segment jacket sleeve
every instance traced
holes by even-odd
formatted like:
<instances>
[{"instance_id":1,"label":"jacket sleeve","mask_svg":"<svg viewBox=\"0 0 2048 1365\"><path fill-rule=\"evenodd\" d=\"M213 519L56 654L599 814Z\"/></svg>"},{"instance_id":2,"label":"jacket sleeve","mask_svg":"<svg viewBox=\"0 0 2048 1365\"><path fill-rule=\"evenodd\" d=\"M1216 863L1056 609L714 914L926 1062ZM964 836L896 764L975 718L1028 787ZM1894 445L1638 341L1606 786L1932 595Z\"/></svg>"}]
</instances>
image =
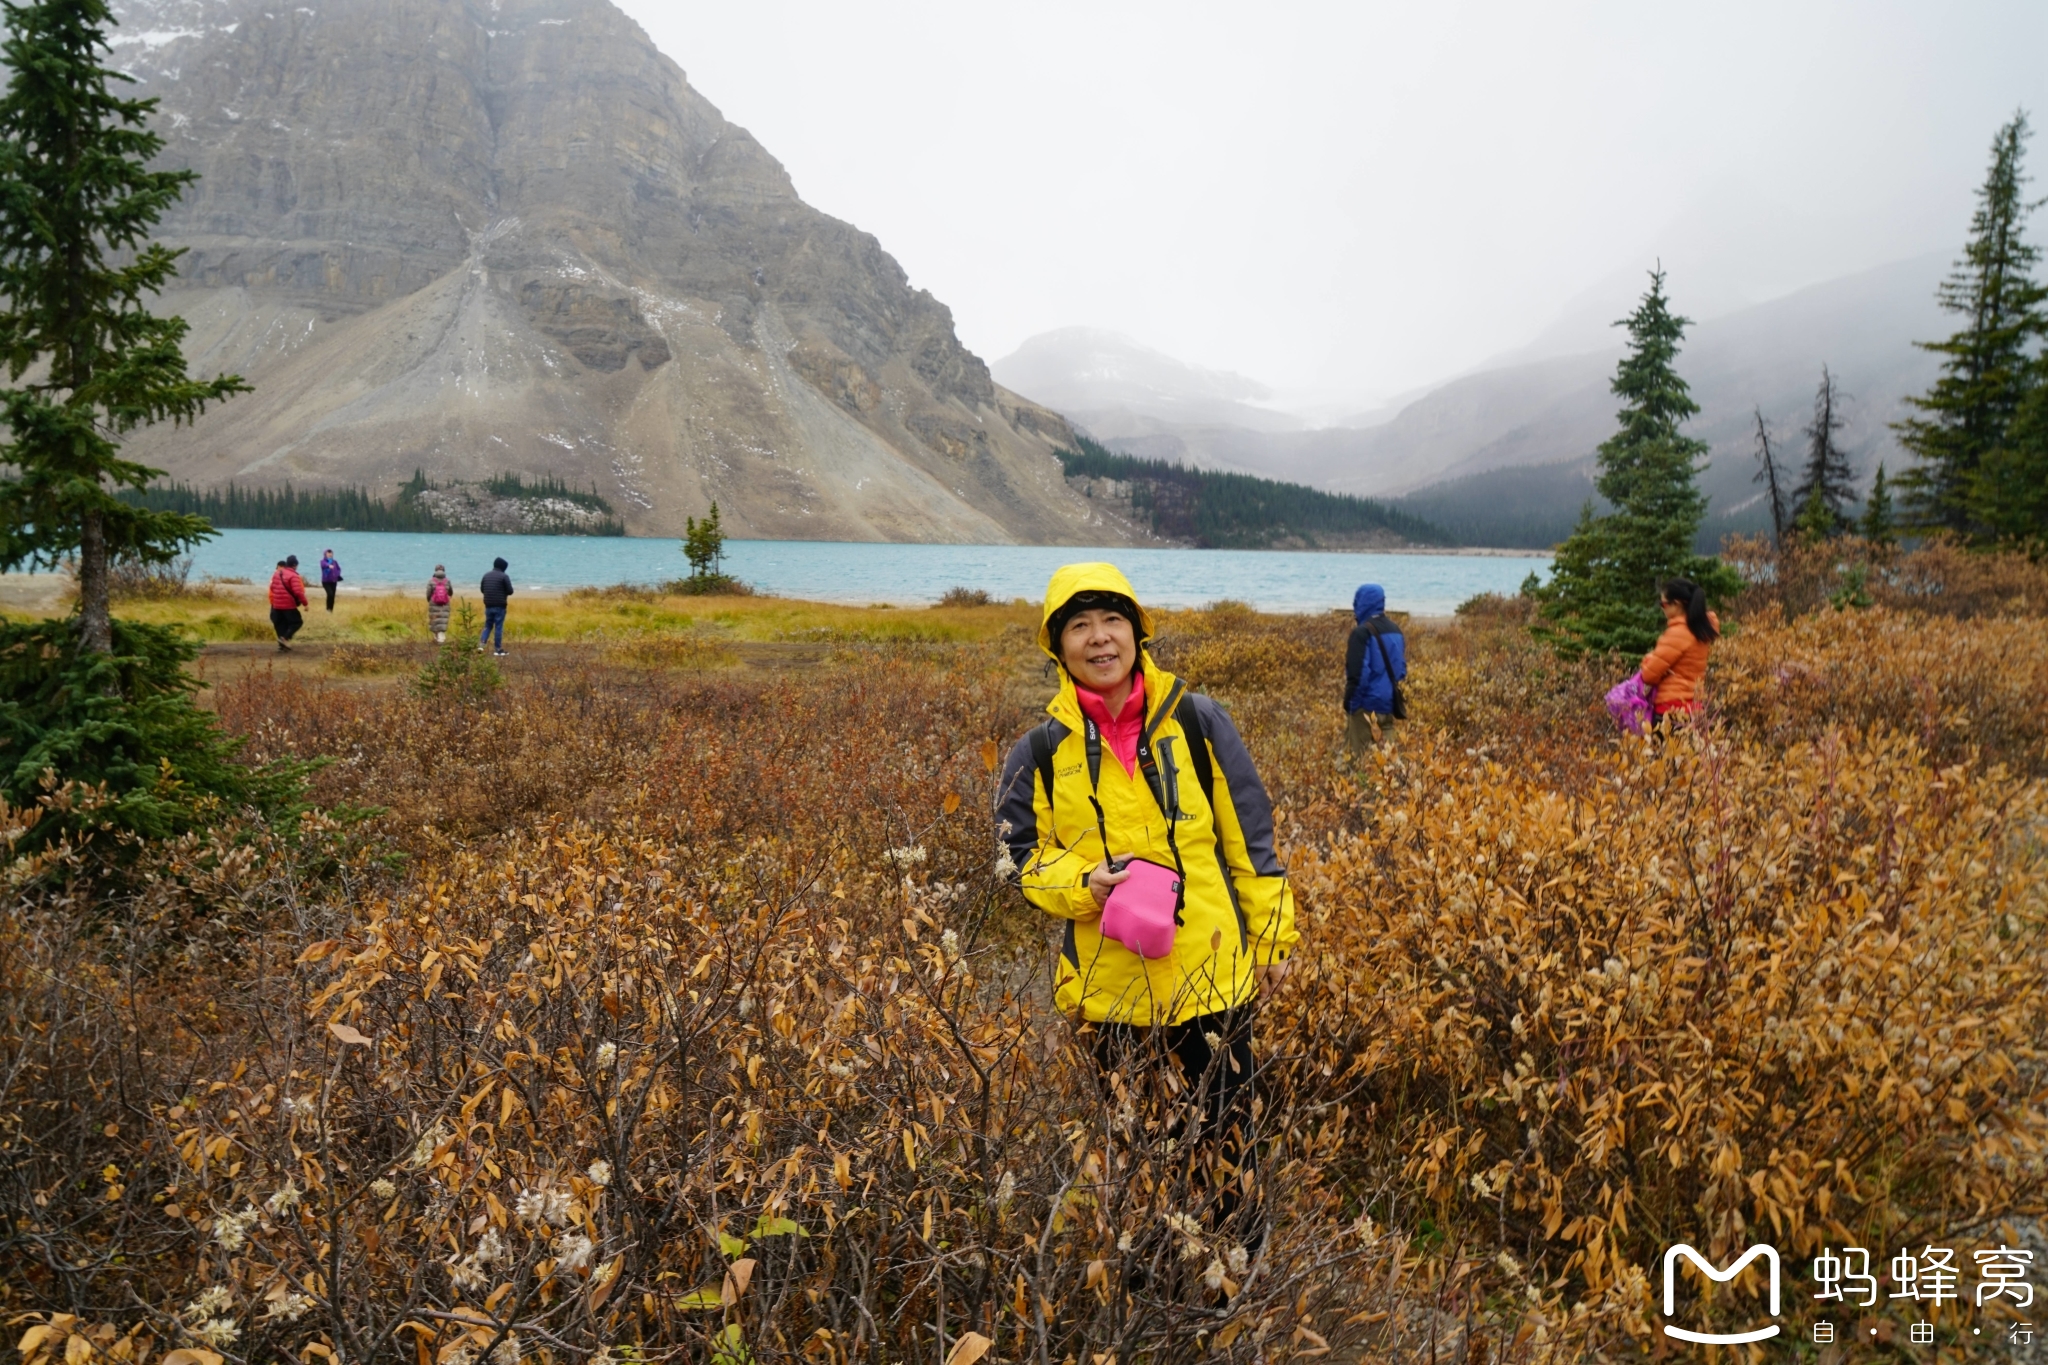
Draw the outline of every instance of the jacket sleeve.
<instances>
[{"instance_id":1,"label":"jacket sleeve","mask_svg":"<svg viewBox=\"0 0 2048 1365\"><path fill-rule=\"evenodd\" d=\"M1251 942L1253 960L1261 965L1287 960L1299 941L1292 890L1285 870L1277 861L1273 807L1248 751L1229 716L1210 698L1197 694L1194 699L1207 733L1218 789L1209 794L1215 815L1216 835Z\"/></svg>"},{"instance_id":2,"label":"jacket sleeve","mask_svg":"<svg viewBox=\"0 0 2048 1365\"><path fill-rule=\"evenodd\" d=\"M1682 658L1691 639L1689 630L1673 626L1666 629L1653 648L1643 659L1641 673L1644 683L1654 687L1660 684L1669 674L1674 665Z\"/></svg>"},{"instance_id":3,"label":"jacket sleeve","mask_svg":"<svg viewBox=\"0 0 2048 1365\"><path fill-rule=\"evenodd\" d=\"M1353 699L1357 696L1366 649L1369 638L1362 626L1354 626L1347 643L1346 658L1346 683L1342 706L1347 710L1351 710Z\"/></svg>"},{"instance_id":4,"label":"jacket sleeve","mask_svg":"<svg viewBox=\"0 0 2048 1365\"><path fill-rule=\"evenodd\" d=\"M1016 870L1012 875L1028 900L1043 911L1065 919L1081 919L1100 912L1086 882L1097 861L1058 844L1048 794L1044 791L1032 758L1029 732L1014 745L1003 768L997 799L997 838L1007 849Z\"/></svg>"}]
</instances>

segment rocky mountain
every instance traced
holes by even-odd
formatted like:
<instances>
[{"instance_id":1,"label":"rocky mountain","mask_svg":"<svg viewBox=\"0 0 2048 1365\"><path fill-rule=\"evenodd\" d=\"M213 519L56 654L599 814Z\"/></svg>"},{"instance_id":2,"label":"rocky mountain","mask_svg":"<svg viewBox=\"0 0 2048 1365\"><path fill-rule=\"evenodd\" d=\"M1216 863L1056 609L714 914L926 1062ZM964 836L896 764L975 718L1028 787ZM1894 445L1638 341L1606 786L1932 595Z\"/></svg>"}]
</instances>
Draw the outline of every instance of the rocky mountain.
<instances>
[{"instance_id":1,"label":"rocky mountain","mask_svg":"<svg viewBox=\"0 0 2048 1365\"><path fill-rule=\"evenodd\" d=\"M1185 423L1098 439L1125 453L1299 482L1334 491L1377 497L1405 495L1401 506L1479 543L1546 545L1563 535L1591 490L1592 452L1614 430L1615 399L1608 388L1621 347L1608 347L1488 368L1436 386L1374 425L1279 433L1220 423ZM1949 266L1945 258L1930 255L1830 281L1694 326L1677 362L1703 412L1689 428L1712 445L1712 463L1701 483L1712 499L1707 538L1765 524L1761 498L1751 484L1754 412L1760 407L1786 454L1795 459L1822 365L1829 365L1848 396L1849 428L1841 437L1865 480L1880 459L1896 472L1904 458L1886 424L1903 414L1905 396L1923 391L1936 372L1936 359L1912 343L1947 335L1954 323L1934 303L1934 288ZM1685 309L1683 280L1669 283L1677 309Z\"/></svg>"},{"instance_id":2,"label":"rocky mountain","mask_svg":"<svg viewBox=\"0 0 2048 1365\"><path fill-rule=\"evenodd\" d=\"M991 364L997 381L1086 425L1099 440L1169 433L1185 426L1228 426L1257 431L1291 431L1305 425L1297 418L1256 404L1272 396L1267 387L1245 376L1194 366L1108 329L1073 327L1032 335L1013 353Z\"/></svg>"},{"instance_id":3,"label":"rocky mountain","mask_svg":"<svg viewBox=\"0 0 2048 1365\"><path fill-rule=\"evenodd\" d=\"M804 204L775 158L710 105L632 21L602 0L118 0L113 60L162 101L163 161L202 176L164 225L163 240L186 250L179 288L163 301L191 321L194 368L240 372L257 386L184 430L155 429L133 443L137 455L194 484L364 485L387 495L420 468L437 484L510 473L597 488L637 533L673 534L717 500L729 533L743 537L974 542L1123 543L1142 536L1112 511L1069 490L1050 451L1069 434L1063 419L1002 389L956 338L948 309L909 280L875 239Z\"/></svg>"}]
</instances>

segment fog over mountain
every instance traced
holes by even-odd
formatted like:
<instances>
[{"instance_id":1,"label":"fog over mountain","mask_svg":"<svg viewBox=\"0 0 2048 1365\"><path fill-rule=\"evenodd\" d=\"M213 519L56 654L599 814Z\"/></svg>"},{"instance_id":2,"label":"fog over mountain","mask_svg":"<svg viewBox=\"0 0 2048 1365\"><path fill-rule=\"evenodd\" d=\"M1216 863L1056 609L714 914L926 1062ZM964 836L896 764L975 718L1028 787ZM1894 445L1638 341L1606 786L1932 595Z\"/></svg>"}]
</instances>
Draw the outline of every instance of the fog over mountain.
<instances>
[{"instance_id":1,"label":"fog over mountain","mask_svg":"<svg viewBox=\"0 0 2048 1365\"><path fill-rule=\"evenodd\" d=\"M1254 405L1273 396L1271 390L1254 379L1188 364L1112 330L1073 326L1029 337L1016 351L992 364L991 373L1006 387L1086 423L1099 439L1167 431L1182 425L1225 425L1264 431L1297 430L1306 424L1290 413Z\"/></svg>"},{"instance_id":2,"label":"fog over mountain","mask_svg":"<svg viewBox=\"0 0 2048 1365\"><path fill-rule=\"evenodd\" d=\"M188 252L167 305L191 320L194 369L239 371L256 385L186 429L154 428L133 442L136 455L194 483L359 484L386 495L418 467L436 481L514 472L596 486L635 531L673 533L717 500L730 534L786 538L1123 543L1130 529L1068 488L1050 451L1067 431L1054 415L1001 389L956 336L948 308L908 279L877 239L806 205L773 155L705 100L634 22L605 0L323 0L294 7L257 0L118 0L113 59L162 102L163 163L201 173L159 235Z\"/></svg>"},{"instance_id":3,"label":"fog over mountain","mask_svg":"<svg viewBox=\"0 0 2048 1365\"><path fill-rule=\"evenodd\" d=\"M1475 539L1544 545L1559 537L1591 490L1593 451L1615 428L1611 379L1621 351L1621 330L1609 326L1610 345L1494 366L1441 383L1373 425L1279 432L1220 422L1173 423L1155 417L1153 430L1097 433L1105 443L1128 453L1303 482L1334 491L1384 497L1409 494L1408 507ZM1677 362L1702 410L1689 429L1712 445L1712 462L1701 483L1712 497L1708 535L1762 525L1766 513L1751 480L1755 409L1761 408L1785 457L1796 460L1822 364L1829 365L1848 397L1849 426L1841 438L1865 481L1880 459L1896 472L1904 458L1886 424L1903 414L1905 396L1923 391L1937 370L1937 359L1912 343L1946 336L1955 324L1935 303L1934 291L1950 262L1939 255L1912 258L1812 287L1694 325ZM1683 281L1670 282L1675 308L1686 311ZM1092 431L1091 414L1070 409L1067 414ZM1563 336L1587 334L1575 318Z\"/></svg>"}]
</instances>

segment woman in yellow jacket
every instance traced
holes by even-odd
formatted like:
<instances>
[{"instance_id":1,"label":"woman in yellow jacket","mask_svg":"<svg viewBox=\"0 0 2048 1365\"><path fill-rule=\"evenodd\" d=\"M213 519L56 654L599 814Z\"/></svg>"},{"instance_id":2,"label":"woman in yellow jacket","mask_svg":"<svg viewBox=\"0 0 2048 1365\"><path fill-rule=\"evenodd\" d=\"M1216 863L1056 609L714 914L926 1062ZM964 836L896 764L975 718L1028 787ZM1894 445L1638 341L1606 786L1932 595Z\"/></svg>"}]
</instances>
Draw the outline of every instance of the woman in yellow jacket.
<instances>
[{"instance_id":1,"label":"woman in yellow jacket","mask_svg":"<svg viewBox=\"0 0 2048 1365\"><path fill-rule=\"evenodd\" d=\"M1058 1005L1089 1026L1103 1071L1132 1074L1145 1049L1172 1053L1199 1106L1201 1128L1232 1168L1242 1158L1253 1074L1250 1004L1261 986L1276 986L1298 941L1291 888L1275 854L1272 804L1228 713L1156 665L1144 647L1152 623L1125 577L1108 563L1066 565L1053 575L1045 599L1039 643L1061 667L1060 688L1046 708L1051 718L1018 741L1004 766L997 829L1019 870L1018 881L1030 902L1067 923L1055 982ZM1168 952L1149 959L1100 931L1104 904L1131 873L1131 857L1176 870L1183 897ZM1217 1199L1219 1218L1236 1207L1234 1181Z\"/></svg>"}]
</instances>

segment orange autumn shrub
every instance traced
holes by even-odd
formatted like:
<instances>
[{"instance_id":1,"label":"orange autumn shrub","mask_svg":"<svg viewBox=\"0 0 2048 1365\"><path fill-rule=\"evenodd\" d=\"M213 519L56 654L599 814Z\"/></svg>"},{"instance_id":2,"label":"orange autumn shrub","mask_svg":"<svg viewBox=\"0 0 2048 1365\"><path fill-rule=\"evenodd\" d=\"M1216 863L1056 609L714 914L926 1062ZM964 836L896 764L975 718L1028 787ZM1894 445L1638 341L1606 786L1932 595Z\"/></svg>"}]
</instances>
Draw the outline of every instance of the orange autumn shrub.
<instances>
[{"instance_id":1,"label":"orange autumn shrub","mask_svg":"<svg viewBox=\"0 0 2048 1365\"><path fill-rule=\"evenodd\" d=\"M2041 1213L2043 913L2038 733L2022 705L2048 649L2004 619L1877 611L1736 617L1709 673L1715 708L1706 742L1621 743L1599 701L1632 660L1554 661L1505 609L1410 628L1412 718L1390 751L1358 766L1344 755L1338 702L1348 613L1274 618L1227 606L1162 614L1159 657L1229 707L1269 786L1306 933L1293 978L1260 1008L1259 1245L1222 1239L1198 1211L1215 1177L1173 1149L1174 1097L1101 1080L1046 989L1053 926L1002 886L988 815L991 752L1033 723L1047 687L1032 642L861 646L788 670L646 670L602 655L468 703L259 677L220 686L216 703L258 757L327 754L319 798L384 814L348 829L314 820L297 841L253 829L168 849L122 897L15 879L0 938L0 1195L11 1231L0 1299L42 1352L123 1347L135 1365L386 1360L425 1365L576 1365L594 1359L1040 1361L1302 1358L1562 1360L1637 1357L1654 1310L1643 1277L1671 1236L1717 1251L1766 1228L1791 1257L1817 1240L1971 1230Z\"/></svg>"},{"instance_id":2,"label":"orange autumn shrub","mask_svg":"<svg viewBox=\"0 0 2048 1365\"><path fill-rule=\"evenodd\" d=\"M1594 780L1563 790L1505 761L1477 763L1435 739L1385 764L1373 838L1334 841L1295 859L1305 900L1318 907L1303 1018L1362 1009L1367 1042L1352 1061L1402 1168L1446 1224L1485 1237L1543 1282L1567 1284L1585 1349L1597 1353L1651 1335L1653 1282L1661 1248L1685 1240L1726 1260L1753 1240L1769 1239L1795 1259L1827 1241L1885 1247L1988 1231L2013 1214L2039 1211L2048 1192L2048 902L2040 786L1997 771L1934 767L1908 737L1833 735L1787 749L1710 731L1702 738L1614 746Z\"/></svg>"},{"instance_id":3,"label":"orange autumn shrub","mask_svg":"<svg viewBox=\"0 0 2048 1365\"><path fill-rule=\"evenodd\" d=\"M1833 726L1889 728L1914 735L1939 763L1978 755L2037 775L2048 771L2048 658L2038 619L1986 618L1960 622L1886 609L1815 613L1788 620L1772 606L1726 639L1713 656L1710 697L1729 725L1744 733L1782 743L1817 737Z\"/></svg>"}]
</instances>

